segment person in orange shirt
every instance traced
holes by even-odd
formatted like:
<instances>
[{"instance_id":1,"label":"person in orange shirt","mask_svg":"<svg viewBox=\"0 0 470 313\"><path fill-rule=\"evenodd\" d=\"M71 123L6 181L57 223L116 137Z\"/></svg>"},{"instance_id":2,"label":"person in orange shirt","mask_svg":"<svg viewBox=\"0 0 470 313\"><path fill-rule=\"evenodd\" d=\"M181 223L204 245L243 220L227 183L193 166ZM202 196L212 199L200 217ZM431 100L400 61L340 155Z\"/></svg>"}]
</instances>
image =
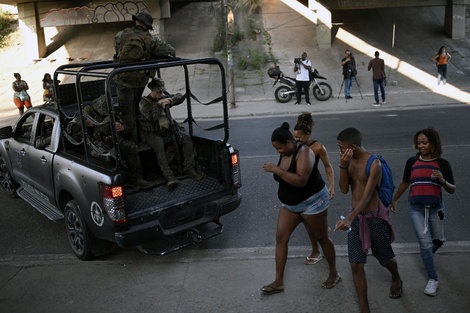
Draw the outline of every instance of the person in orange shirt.
<instances>
[{"instance_id":1,"label":"person in orange shirt","mask_svg":"<svg viewBox=\"0 0 470 313\"><path fill-rule=\"evenodd\" d=\"M438 52L432 59L432 61L436 64L438 72L437 80L437 84L440 85L441 80L445 86L446 81L447 63L451 60L451 56L448 52L447 54L446 47L442 45Z\"/></svg>"}]
</instances>

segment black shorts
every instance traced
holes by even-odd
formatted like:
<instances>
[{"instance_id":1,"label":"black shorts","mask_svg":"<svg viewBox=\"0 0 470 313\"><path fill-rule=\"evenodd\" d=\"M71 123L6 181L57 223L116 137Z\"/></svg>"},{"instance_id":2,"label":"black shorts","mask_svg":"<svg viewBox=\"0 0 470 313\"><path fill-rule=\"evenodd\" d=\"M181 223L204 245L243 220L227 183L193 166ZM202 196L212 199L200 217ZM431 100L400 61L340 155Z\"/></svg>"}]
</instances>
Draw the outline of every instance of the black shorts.
<instances>
[{"instance_id":1,"label":"black shorts","mask_svg":"<svg viewBox=\"0 0 470 313\"><path fill-rule=\"evenodd\" d=\"M389 224L385 221L379 218L372 217L367 219L369 227L371 240L371 246L372 254L379 262L384 263L395 257L391 244L391 230ZM363 252L359 231L359 218L357 216L351 224L351 230L348 234L348 255L350 263L367 263L367 254Z\"/></svg>"}]
</instances>

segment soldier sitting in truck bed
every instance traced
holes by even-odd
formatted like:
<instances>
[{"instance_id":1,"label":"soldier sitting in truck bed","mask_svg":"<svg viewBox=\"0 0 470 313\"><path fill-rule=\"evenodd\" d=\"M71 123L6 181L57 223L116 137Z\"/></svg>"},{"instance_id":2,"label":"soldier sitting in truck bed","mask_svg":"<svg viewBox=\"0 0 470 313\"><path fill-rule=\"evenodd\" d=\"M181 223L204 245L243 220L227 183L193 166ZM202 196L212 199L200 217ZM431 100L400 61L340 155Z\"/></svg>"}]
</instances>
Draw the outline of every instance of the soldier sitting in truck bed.
<instances>
[{"instance_id":1,"label":"soldier sitting in truck bed","mask_svg":"<svg viewBox=\"0 0 470 313\"><path fill-rule=\"evenodd\" d=\"M164 94L165 88L163 80L155 78L146 86L152 91L149 95L143 96L139 104L139 127L142 132L144 141L155 151L160 169L167 182L167 188L172 189L178 186L179 183L170 167L165 150L165 143L176 139L177 150L182 146L183 156L183 173L190 177L198 180L203 178L204 176L197 168L195 157L195 151L190 137L186 134L182 132L176 122L168 118L165 111L165 107L180 104L184 99L181 94L170 96Z\"/></svg>"},{"instance_id":2,"label":"soldier sitting in truck bed","mask_svg":"<svg viewBox=\"0 0 470 313\"><path fill-rule=\"evenodd\" d=\"M107 146L109 151L113 146L111 134L109 114L105 95L103 95L93 101L91 105L84 108L86 116L85 124L92 136L89 140L90 155L103 160L100 149ZM131 183L134 188L139 189L149 189L156 185L144 179L142 173L142 167L137 148L137 144L129 140L123 138L120 134L126 131L126 126L117 120L115 127L118 134L118 138L117 142L121 153L129 168L129 173L131 177ZM76 141L81 141L83 135L82 134L80 119L77 113L73 120L68 123L67 128L67 133L71 135Z\"/></svg>"}]
</instances>

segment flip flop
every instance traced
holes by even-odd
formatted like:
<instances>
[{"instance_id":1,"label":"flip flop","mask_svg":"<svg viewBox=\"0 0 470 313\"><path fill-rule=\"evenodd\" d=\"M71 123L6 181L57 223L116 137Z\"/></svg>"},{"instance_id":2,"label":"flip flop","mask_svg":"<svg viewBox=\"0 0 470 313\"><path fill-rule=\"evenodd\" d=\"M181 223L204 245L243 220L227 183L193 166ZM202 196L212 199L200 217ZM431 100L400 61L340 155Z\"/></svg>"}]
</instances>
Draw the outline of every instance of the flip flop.
<instances>
[{"instance_id":1,"label":"flip flop","mask_svg":"<svg viewBox=\"0 0 470 313\"><path fill-rule=\"evenodd\" d=\"M333 282L330 282L326 281L322 284L322 288L327 289L331 289L333 288L342 281L342 280L341 276L337 276L339 277Z\"/></svg>"},{"instance_id":2,"label":"flip flop","mask_svg":"<svg viewBox=\"0 0 470 313\"><path fill-rule=\"evenodd\" d=\"M389 297L393 299L397 299L402 297L403 293L403 283L401 279L400 281L400 287L394 291L390 287L390 292Z\"/></svg>"},{"instance_id":3,"label":"flip flop","mask_svg":"<svg viewBox=\"0 0 470 313\"><path fill-rule=\"evenodd\" d=\"M278 293L284 292L284 287L280 288L273 287L268 285L264 286L260 289L263 294L266 295L270 295Z\"/></svg>"},{"instance_id":4,"label":"flip flop","mask_svg":"<svg viewBox=\"0 0 470 313\"><path fill-rule=\"evenodd\" d=\"M319 257L312 257L314 258L306 257L306 258L304 262L304 264L309 265L313 265L317 263L321 260L322 260L323 256L321 255L317 256Z\"/></svg>"}]
</instances>

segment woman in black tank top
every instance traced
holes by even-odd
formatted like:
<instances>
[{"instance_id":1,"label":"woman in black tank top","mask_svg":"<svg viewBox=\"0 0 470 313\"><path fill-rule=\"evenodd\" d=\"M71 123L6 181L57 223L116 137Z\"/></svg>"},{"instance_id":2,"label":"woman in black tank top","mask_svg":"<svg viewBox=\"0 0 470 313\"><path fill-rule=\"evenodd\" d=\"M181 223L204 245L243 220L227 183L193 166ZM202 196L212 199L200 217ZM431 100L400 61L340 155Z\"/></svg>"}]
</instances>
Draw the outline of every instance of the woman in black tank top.
<instances>
[{"instance_id":1,"label":"woman in black tank top","mask_svg":"<svg viewBox=\"0 0 470 313\"><path fill-rule=\"evenodd\" d=\"M275 259L276 263L276 276L273 282L261 288L262 293L268 295L285 291L283 278L288 252L288 244L291 234L302 221L319 242L329 266L329 276L322 285L323 288L330 289L340 282L341 278L336 269L334 244L328 236L326 225L328 201L328 195L326 189L324 191L325 197L317 201L315 197L323 192L311 192L316 184L317 176L313 170L315 159L314 154L307 146L297 143L289 129L289 124L285 122L273 132L271 139L272 145L280 155L280 159L277 165L270 163L265 163L262 168L267 172L273 173L275 180L279 182L278 197L283 204L280 209L277 223ZM321 213L316 214L307 212L312 207L320 206L323 205ZM324 226L320 225L324 222Z\"/></svg>"},{"instance_id":2,"label":"woman in black tank top","mask_svg":"<svg viewBox=\"0 0 470 313\"><path fill-rule=\"evenodd\" d=\"M327 177L328 183L329 200L332 200L334 196L334 173L326 148L318 141L311 138L311 136L314 124L311 113L305 112L298 116L297 123L294 128L294 137L297 141L310 147L315 155L315 162L313 171L320 175L319 184L322 188L325 184L321 177L318 167L319 160L321 160L325 168L325 172ZM306 227L312 246L312 250L309 256L307 256L304 262L306 265L311 265L315 264L322 259L322 255L320 253L318 243L313 233ZM327 226L327 232L329 232L329 228Z\"/></svg>"}]
</instances>

